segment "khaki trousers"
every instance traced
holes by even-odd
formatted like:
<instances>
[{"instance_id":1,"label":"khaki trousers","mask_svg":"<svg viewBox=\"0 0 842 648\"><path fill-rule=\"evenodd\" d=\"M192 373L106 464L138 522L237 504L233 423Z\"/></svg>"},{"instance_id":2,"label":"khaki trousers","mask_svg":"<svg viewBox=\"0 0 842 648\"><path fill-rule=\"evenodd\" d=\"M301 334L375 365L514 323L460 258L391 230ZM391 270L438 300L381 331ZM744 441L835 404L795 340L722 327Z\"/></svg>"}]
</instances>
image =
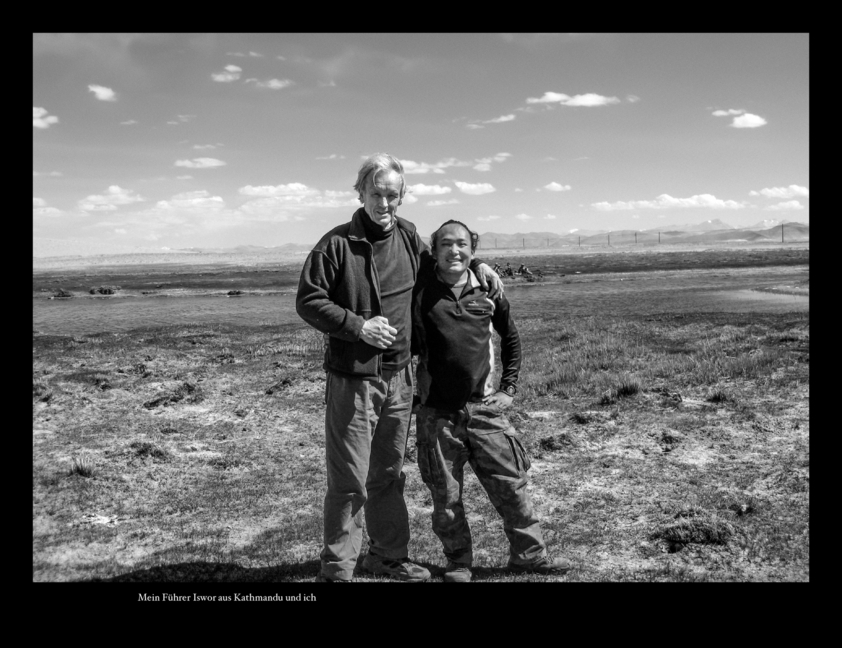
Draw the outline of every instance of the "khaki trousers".
<instances>
[{"instance_id":1,"label":"khaki trousers","mask_svg":"<svg viewBox=\"0 0 842 648\"><path fill-rule=\"evenodd\" d=\"M359 379L327 373L325 429L326 439L327 490L324 502L324 546L320 555L322 574L331 579L350 580L362 546L364 513L370 553L389 559L405 558L408 553L409 532L408 515L403 495L405 476L402 470L408 436L413 394L412 364L392 375L384 375L382 379Z\"/></svg>"}]
</instances>

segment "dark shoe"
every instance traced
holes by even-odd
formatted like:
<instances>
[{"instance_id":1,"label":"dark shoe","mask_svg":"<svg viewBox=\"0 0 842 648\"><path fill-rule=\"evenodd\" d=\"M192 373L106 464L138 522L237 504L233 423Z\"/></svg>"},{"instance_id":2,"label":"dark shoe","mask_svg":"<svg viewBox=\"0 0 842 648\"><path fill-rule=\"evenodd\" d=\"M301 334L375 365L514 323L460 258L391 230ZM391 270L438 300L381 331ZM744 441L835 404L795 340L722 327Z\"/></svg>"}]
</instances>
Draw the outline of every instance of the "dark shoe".
<instances>
[{"instance_id":1,"label":"dark shoe","mask_svg":"<svg viewBox=\"0 0 842 648\"><path fill-rule=\"evenodd\" d=\"M413 563L406 558L396 560L390 559L385 559L368 553L363 560L361 567L364 571L379 575L385 575L398 580L406 582L422 582L430 579L430 572L426 569Z\"/></svg>"},{"instance_id":2,"label":"dark shoe","mask_svg":"<svg viewBox=\"0 0 842 648\"><path fill-rule=\"evenodd\" d=\"M348 579L330 578L321 573L319 573L313 582L352 582L352 579Z\"/></svg>"},{"instance_id":3,"label":"dark shoe","mask_svg":"<svg viewBox=\"0 0 842 648\"><path fill-rule=\"evenodd\" d=\"M572 565L568 560L561 558L552 559L545 557L533 563L525 565L520 565L509 562L508 569L516 573L535 573L547 575L560 575L564 574L571 569Z\"/></svg>"},{"instance_id":4,"label":"dark shoe","mask_svg":"<svg viewBox=\"0 0 842 648\"><path fill-rule=\"evenodd\" d=\"M444 579L445 582L471 582L472 574L470 568L466 565L449 561L445 570Z\"/></svg>"}]
</instances>

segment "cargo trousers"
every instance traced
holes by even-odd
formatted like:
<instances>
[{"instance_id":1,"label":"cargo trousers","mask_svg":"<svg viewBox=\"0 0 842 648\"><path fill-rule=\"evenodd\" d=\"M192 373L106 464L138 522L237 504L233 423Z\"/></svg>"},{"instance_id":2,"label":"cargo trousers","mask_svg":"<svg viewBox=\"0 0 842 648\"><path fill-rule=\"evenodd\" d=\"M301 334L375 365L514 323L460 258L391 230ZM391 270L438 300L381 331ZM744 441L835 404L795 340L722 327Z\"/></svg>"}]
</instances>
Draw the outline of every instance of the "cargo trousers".
<instances>
[{"instance_id":1,"label":"cargo trousers","mask_svg":"<svg viewBox=\"0 0 842 648\"><path fill-rule=\"evenodd\" d=\"M325 415L327 490L324 501L324 545L320 555L322 575L332 580L351 580L362 545L364 512L370 553L386 559L399 559L407 556L410 533L404 494L405 475L402 471L408 436L413 396L412 364L391 375L387 373L380 379L361 379L327 372Z\"/></svg>"},{"instance_id":2,"label":"cargo trousers","mask_svg":"<svg viewBox=\"0 0 842 648\"><path fill-rule=\"evenodd\" d=\"M500 410L477 403L470 403L456 413L420 405L416 410L416 429L419 469L423 480L430 490L433 502L432 527L442 543L445 556L454 563L470 566L473 559L471 534L462 501L464 466L468 462L503 520L504 530L510 545L510 562L517 565L529 565L547 556L547 551L539 521L533 510L531 499L526 489L530 462L514 428Z\"/></svg>"}]
</instances>

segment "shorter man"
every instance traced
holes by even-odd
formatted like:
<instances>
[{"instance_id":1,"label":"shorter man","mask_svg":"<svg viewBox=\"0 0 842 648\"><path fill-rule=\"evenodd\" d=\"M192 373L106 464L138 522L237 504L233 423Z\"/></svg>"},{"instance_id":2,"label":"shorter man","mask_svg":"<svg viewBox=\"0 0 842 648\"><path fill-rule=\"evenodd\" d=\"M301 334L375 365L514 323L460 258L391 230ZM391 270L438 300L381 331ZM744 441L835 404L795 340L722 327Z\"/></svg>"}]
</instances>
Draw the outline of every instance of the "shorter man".
<instances>
[{"instance_id":1,"label":"shorter man","mask_svg":"<svg viewBox=\"0 0 842 648\"><path fill-rule=\"evenodd\" d=\"M433 530L441 541L448 561L444 578L448 582L471 581L472 541L462 501L464 463L468 461L504 522L504 529L510 544L509 570L563 575L571 566L565 559L549 559L540 526L527 491L529 460L512 425L501 411L512 404L521 362L520 340L504 295L491 300L469 268L479 237L459 221L448 221L431 236L431 246L436 265L436 277L419 279L413 301L413 352L420 355L416 376L420 403L416 413L419 470L433 497ZM502 373L499 390L494 387L494 363L491 326L501 335Z\"/></svg>"}]
</instances>

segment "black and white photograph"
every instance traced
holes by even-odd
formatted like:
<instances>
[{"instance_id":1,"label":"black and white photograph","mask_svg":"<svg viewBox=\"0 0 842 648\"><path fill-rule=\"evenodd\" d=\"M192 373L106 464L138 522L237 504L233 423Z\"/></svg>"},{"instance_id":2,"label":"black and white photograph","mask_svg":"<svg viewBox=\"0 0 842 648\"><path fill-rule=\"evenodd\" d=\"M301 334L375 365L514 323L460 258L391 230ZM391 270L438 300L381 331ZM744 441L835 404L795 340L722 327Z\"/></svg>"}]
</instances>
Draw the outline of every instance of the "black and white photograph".
<instances>
[{"instance_id":1,"label":"black and white photograph","mask_svg":"<svg viewBox=\"0 0 842 648\"><path fill-rule=\"evenodd\" d=\"M131 583L138 601L317 601L324 582L421 583L809 582L809 33L363 33L160 33L33 33L33 583Z\"/></svg>"}]
</instances>

